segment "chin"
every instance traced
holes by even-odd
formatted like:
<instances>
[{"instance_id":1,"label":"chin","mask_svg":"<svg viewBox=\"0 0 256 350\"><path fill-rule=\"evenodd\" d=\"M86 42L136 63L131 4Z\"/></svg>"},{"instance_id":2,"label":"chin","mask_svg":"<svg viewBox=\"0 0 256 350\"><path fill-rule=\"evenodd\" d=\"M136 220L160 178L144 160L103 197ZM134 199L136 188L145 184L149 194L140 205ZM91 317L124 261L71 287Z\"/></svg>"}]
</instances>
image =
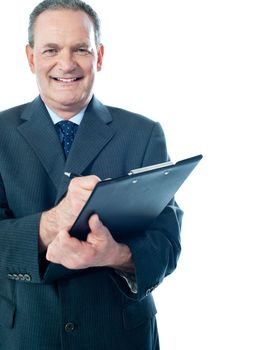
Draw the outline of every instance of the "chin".
<instances>
[{"instance_id":1,"label":"chin","mask_svg":"<svg viewBox=\"0 0 256 350\"><path fill-rule=\"evenodd\" d=\"M80 108L81 105L81 109L82 109L85 103L85 101L81 100L69 100L65 99L65 100L58 101L57 103L65 109L67 110L76 108Z\"/></svg>"},{"instance_id":2,"label":"chin","mask_svg":"<svg viewBox=\"0 0 256 350\"><path fill-rule=\"evenodd\" d=\"M68 94L62 93L61 96L56 96L55 101L59 104L66 106L80 104L82 103L82 99L76 96L70 96L70 94Z\"/></svg>"}]
</instances>

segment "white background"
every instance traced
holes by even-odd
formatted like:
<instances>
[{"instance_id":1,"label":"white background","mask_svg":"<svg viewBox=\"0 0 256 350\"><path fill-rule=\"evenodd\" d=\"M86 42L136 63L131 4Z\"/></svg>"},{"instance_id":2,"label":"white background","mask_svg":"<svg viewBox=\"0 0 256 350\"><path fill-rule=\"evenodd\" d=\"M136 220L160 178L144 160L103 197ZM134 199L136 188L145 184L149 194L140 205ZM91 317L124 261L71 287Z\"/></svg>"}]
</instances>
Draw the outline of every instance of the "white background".
<instances>
[{"instance_id":1,"label":"white background","mask_svg":"<svg viewBox=\"0 0 256 350\"><path fill-rule=\"evenodd\" d=\"M255 118L256 68L255 38L256 34L256 18L255 1L201 0L157 0L141 0L117 1L90 0L90 4L96 9L102 19L103 41L105 45L105 59L103 71L99 73L96 88L96 95L104 103L122 107L144 114L161 123L165 131L169 151L173 162L202 152L204 158L178 193L177 200L185 212L182 236L183 251L177 269L154 293L158 309L158 319L162 350L227 350L231 349L256 350L255 327L256 316L255 257L255 183L255 129L252 124ZM23 1L15 0L0 5L1 57L1 82L0 110L32 100L38 94L34 79L28 68L25 57L26 32L29 13L38 2L30 0Z\"/></svg>"}]
</instances>

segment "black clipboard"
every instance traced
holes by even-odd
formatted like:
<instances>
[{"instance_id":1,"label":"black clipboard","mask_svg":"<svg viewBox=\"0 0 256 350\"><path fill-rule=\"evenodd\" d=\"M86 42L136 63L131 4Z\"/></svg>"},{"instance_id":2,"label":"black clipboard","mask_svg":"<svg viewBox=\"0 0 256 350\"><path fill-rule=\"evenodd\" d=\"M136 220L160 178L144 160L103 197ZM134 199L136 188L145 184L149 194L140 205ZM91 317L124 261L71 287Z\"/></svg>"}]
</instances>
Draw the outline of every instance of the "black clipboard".
<instances>
[{"instance_id":1,"label":"black clipboard","mask_svg":"<svg viewBox=\"0 0 256 350\"><path fill-rule=\"evenodd\" d=\"M122 238L132 235L136 235L145 230L162 211L170 201L178 190L202 158L202 154L193 157L179 161L173 165L169 162L154 165L149 167L137 169L132 171L126 176L114 179L102 181L97 184L89 199L70 230L71 235L81 240L86 240L87 234L89 233L88 220L93 213L97 213L102 221L117 241L122 241ZM51 283L56 280L74 276L89 270L70 270L59 264L49 263L46 262L46 270L43 278L45 283Z\"/></svg>"},{"instance_id":2,"label":"black clipboard","mask_svg":"<svg viewBox=\"0 0 256 350\"><path fill-rule=\"evenodd\" d=\"M86 237L89 232L88 219L92 214L97 213L100 219L109 230L116 240L121 240L126 237L132 235L136 235L140 232L143 232L164 209L187 178L202 158L202 154L193 157L179 161L174 164L168 162L133 170L126 176L99 182L96 186L87 202L70 230L70 235L82 240L86 240Z\"/></svg>"}]
</instances>

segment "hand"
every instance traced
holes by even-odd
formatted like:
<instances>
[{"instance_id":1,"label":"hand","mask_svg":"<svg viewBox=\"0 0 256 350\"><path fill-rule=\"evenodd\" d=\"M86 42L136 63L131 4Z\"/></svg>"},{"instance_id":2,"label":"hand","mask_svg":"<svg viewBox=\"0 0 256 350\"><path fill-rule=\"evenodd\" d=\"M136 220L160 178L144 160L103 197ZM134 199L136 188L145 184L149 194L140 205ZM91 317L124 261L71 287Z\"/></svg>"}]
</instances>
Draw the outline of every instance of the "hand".
<instances>
[{"instance_id":1,"label":"hand","mask_svg":"<svg viewBox=\"0 0 256 350\"><path fill-rule=\"evenodd\" d=\"M62 200L55 209L57 216L58 231L64 228L69 230L75 221L85 204L88 200L92 192L97 184L100 180L97 176L91 175L89 176L81 177L77 177L71 180L68 189L66 196Z\"/></svg>"},{"instance_id":2,"label":"hand","mask_svg":"<svg viewBox=\"0 0 256 350\"><path fill-rule=\"evenodd\" d=\"M48 211L43 213L41 217L40 225L39 230L39 251L41 252L47 249L48 246L55 238L61 229L69 230L75 221L81 210L89 198L92 192L96 185L100 180L97 176L91 175L92 176L79 177L72 179L70 182L66 196L62 200L57 206Z\"/></svg>"},{"instance_id":3,"label":"hand","mask_svg":"<svg viewBox=\"0 0 256 350\"><path fill-rule=\"evenodd\" d=\"M67 230L61 230L56 237L48 247L46 257L49 261L60 264L70 269L85 269L91 267L101 267L106 266L121 270L128 272L134 272L134 267L132 261L131 253L129 247L123 244L116 242L107 228L102 223L96 214L95 214L90 217L89 222L90 232L87 237L87 241L82 241L70 236Z\"/></svg>"}]
</instances>

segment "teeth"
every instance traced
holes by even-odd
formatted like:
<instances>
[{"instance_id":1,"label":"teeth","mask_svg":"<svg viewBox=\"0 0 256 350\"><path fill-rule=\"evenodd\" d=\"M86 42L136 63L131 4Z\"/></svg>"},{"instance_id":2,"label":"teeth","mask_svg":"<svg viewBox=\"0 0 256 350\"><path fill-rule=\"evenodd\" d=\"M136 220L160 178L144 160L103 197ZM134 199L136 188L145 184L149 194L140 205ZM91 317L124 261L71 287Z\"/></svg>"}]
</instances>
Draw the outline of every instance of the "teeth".
<instances>
[{"instance_id":1,"label":"teeth","mask_svg":"<svg viewBox=\"0 0 256 350\"><path fill-rule=\"evenodd\" d=\"M66 83L70 83L75 81L79 79L77 78L54 78L58 81L60 81Z\"/></svg>"}]
</instances>

